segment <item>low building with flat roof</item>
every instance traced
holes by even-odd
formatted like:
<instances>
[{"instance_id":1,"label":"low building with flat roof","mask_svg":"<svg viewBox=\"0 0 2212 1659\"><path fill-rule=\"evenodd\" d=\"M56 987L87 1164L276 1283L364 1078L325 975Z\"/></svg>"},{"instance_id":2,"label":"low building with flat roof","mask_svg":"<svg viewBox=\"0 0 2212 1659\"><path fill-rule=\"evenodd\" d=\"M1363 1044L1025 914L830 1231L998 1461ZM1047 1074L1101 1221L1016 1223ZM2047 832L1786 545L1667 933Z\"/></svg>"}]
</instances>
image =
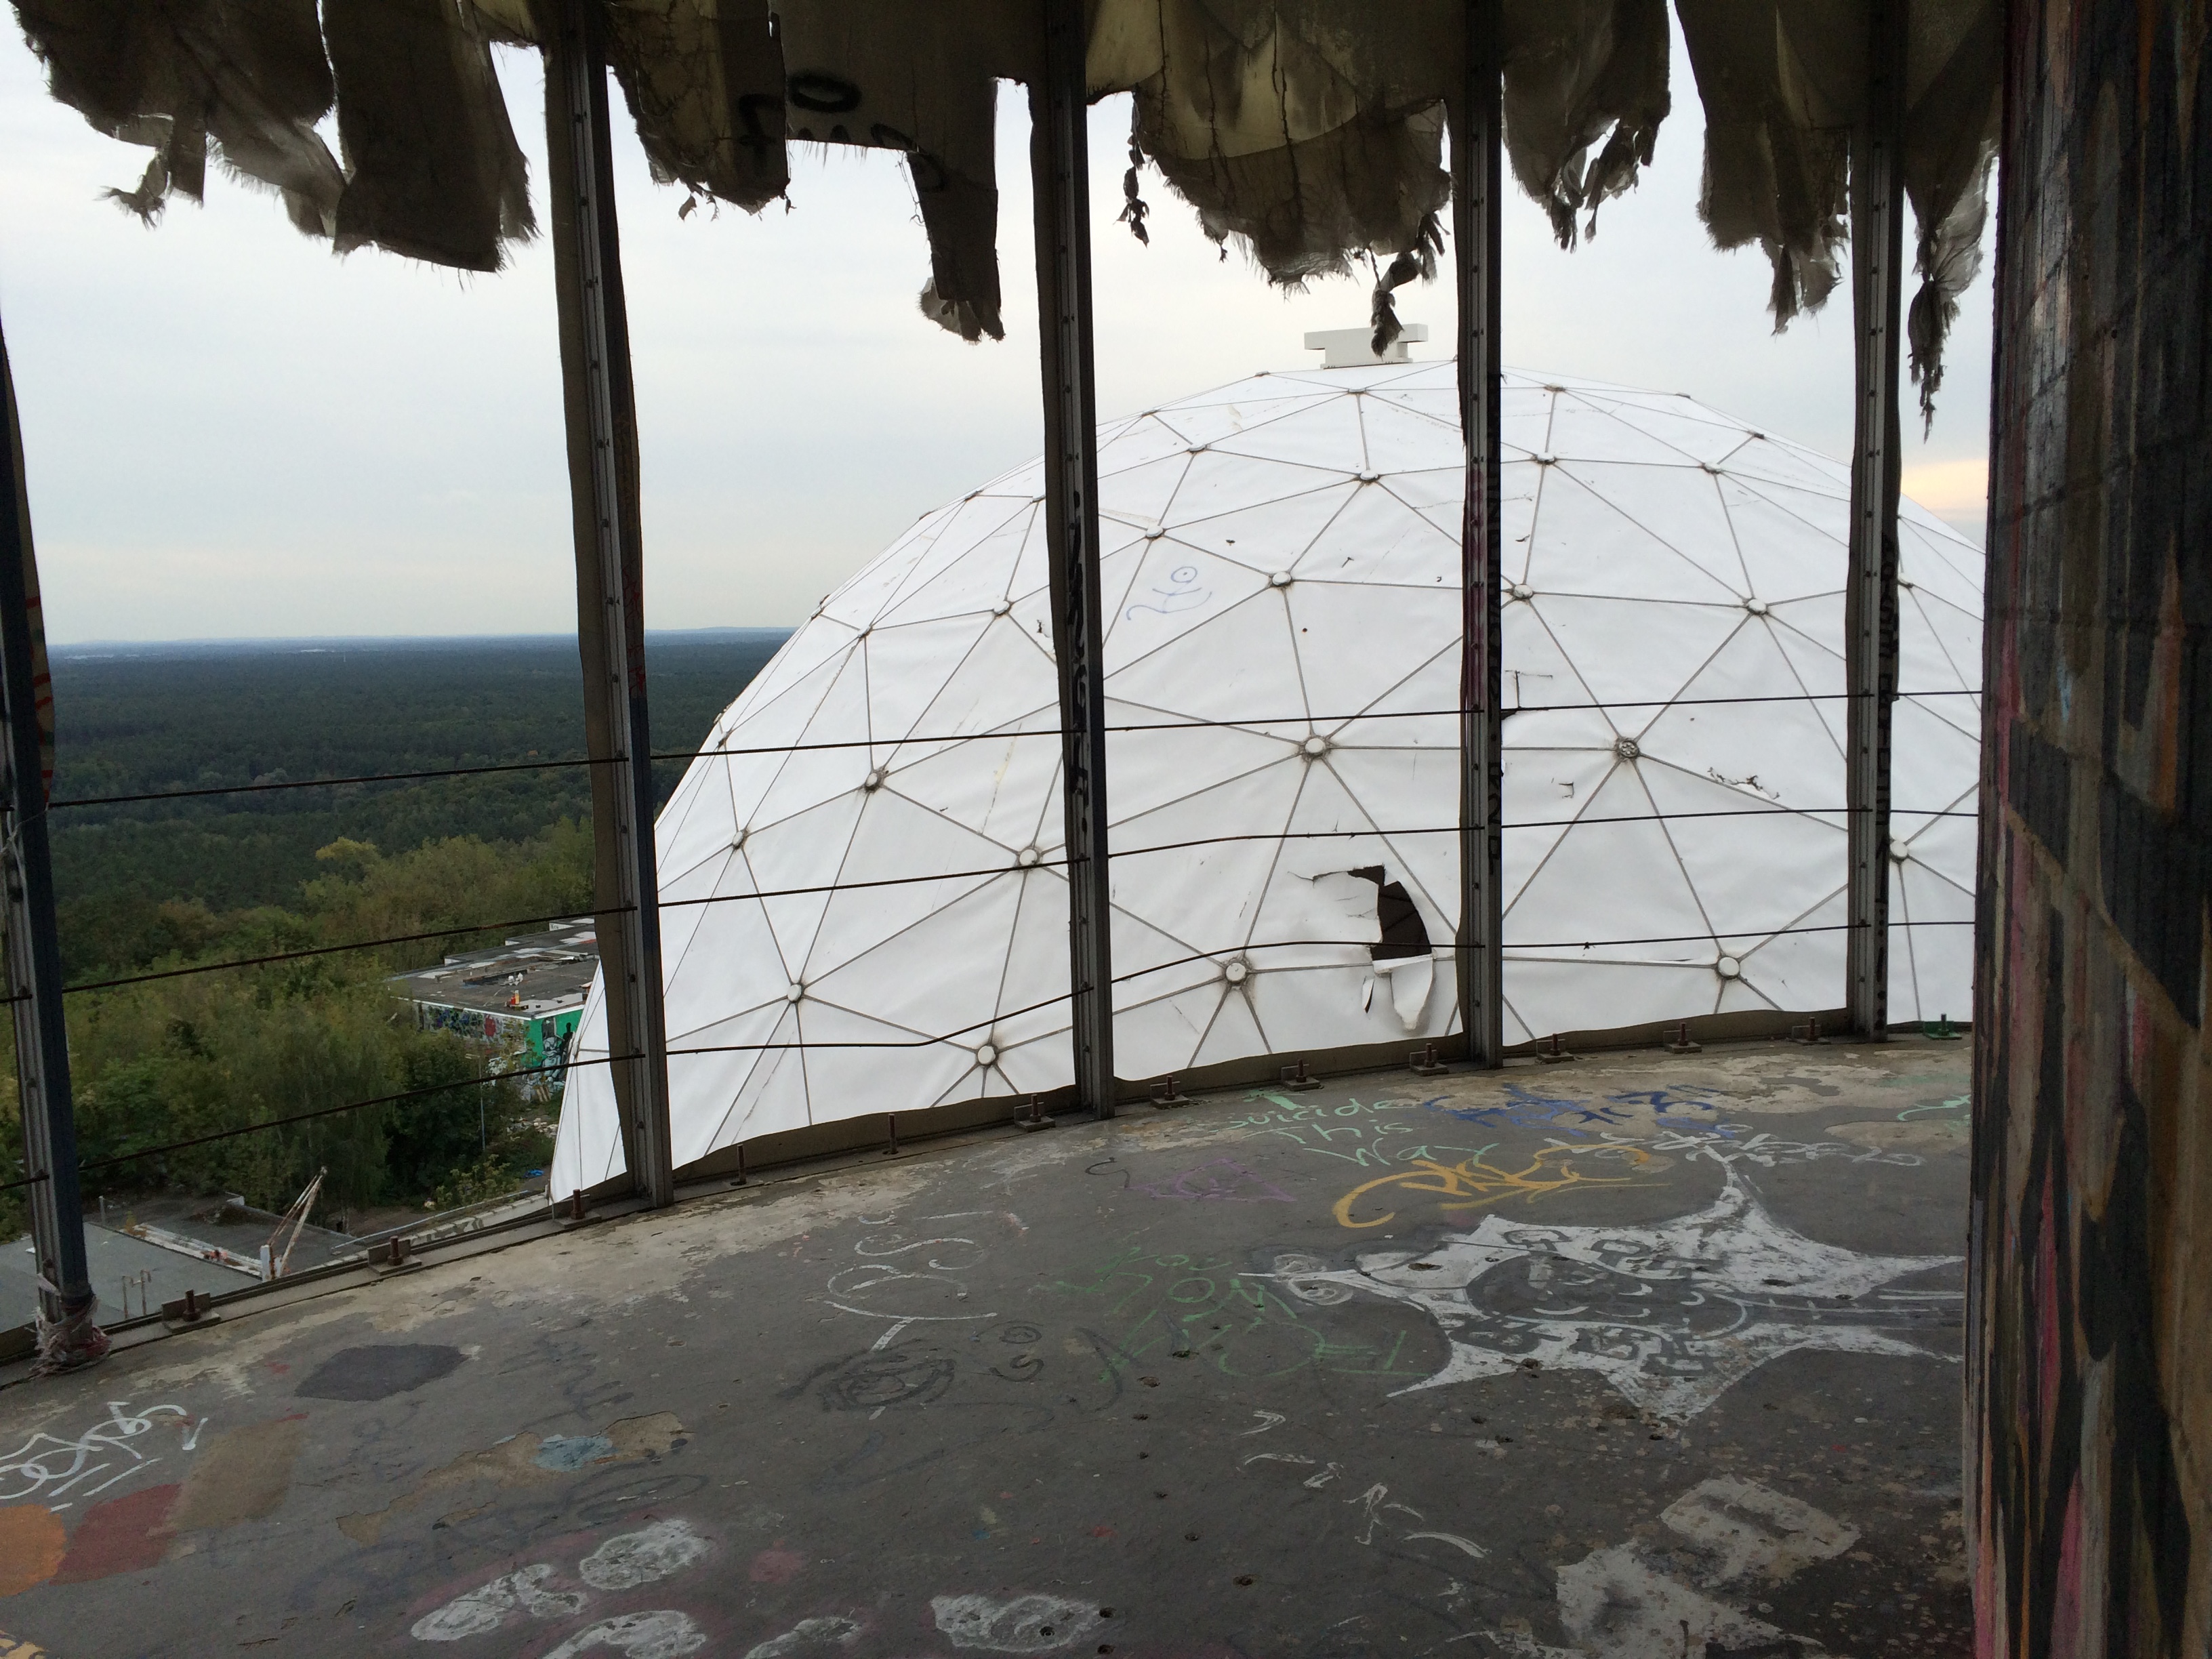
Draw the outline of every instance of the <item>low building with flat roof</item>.
<instances>
[{"instance_id":1,"label":"low building with flat roof","mask_svg":"<svg viewBox=\"0 0 2212 1659\"><path fill-rule=\"evenodd\" d=\"M593 920L588 916L557 923L547 930L511 937L496 947L448 956L441 965L394 975L392 981L413 1004L419 1028L453 1030L470 1042L512 1058L519 1068L564 1063L599 963ZM557 1090L564 1073L548 1073L545 1085Z\"/></svg>"}]
</instances>

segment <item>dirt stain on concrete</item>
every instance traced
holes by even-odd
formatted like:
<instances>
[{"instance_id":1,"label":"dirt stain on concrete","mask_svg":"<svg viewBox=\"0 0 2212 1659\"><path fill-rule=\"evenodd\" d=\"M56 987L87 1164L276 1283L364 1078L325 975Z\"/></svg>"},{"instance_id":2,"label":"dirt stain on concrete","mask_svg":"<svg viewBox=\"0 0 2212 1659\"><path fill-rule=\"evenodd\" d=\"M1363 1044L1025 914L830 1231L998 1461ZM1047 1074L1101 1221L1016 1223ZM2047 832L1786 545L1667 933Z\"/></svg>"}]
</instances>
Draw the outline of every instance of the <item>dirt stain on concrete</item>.
<instances>
[{"instance_id":1,"label":"dirt stain on concrete","mask_svg":"<svg viewBox=\"0 0 2212 1659\"><path fill-rule=\"evenodd\" d=\"M143 1489L100 1504L87 1511L52 1581L58 1584L84 1583L158 1566L167 1556L173 1534L168 1523L182 1488L173 1484Z\"/></svg>"},{"instance_id":2,"label":"dirt stain on concrete","mask_svg":"<svg viewBox=\"0 0 2212 1659\"><path fill-rule=\"evenodd\" d=\"M0 1596L12 1595L46 1582L56 1572L67 1551L66 1531L59 1516L40 1504L23 1504L0 1509Z\"/></svg>"},{"instance_id":3,"label":"dirt stain on concrete","mask_svg":"<svg viewBox=\"0 0 2212 1659\"><path fill-rule=\"evenodd\" d=\"M441 1494L461 1492L486 1482L497 1490L556 1483L574 1472L566 1467L550 1468L538 1461L545 1441L533 1432L508 1437L483 1449L465 1453L428 1474L383 1509L340 1516L337 1523L345 1536L363 1546L376 1544L392 1524ZM647 1461L665 1455L684 1443L684 1429L674 1413L661 1413L612 1422L602 1433L610 1448L606 1455L575 1467L583 1468ZM487 1504L451 1512L447 1518L455 1520L482 1512Z\"/></svg>"},{"instance_id":4,"label":"dirt stain on concrete","mask_svg":"<svg viewBox=\"0 0 2212 1659\"><path fill-rule=\"evenodd\" d=\"M305 1418L294 1416L227 1431L209 1441L198 1455L168 1523L173 1531L222 1528L266 1516L276 1510L289 1490L294 1464L304 1443Z\"/></svg>"}]
</instances>

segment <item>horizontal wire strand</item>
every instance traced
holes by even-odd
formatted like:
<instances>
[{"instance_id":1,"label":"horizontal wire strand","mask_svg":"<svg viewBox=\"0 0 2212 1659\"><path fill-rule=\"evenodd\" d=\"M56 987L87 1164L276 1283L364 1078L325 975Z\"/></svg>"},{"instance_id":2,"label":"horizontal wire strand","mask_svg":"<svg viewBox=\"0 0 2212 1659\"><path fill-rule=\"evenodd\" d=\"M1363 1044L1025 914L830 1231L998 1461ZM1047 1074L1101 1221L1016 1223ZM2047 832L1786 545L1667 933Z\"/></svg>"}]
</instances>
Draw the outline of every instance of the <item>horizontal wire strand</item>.
<instances>
[{"instance_id":1,"label":"horizontal wire strand","mask_svg":"<svg viewBox=\"0 0 2212 1659\"><path fill-rule=\"evenodd\" d=\"M71 798L47 803L48 811L402 781L629 763L626 756L517 763L153 792L103 797ZM1066 736L1066 728L1049 727L1001 732L966 732L729 748L704 747L690 751L653 752L647 757L652 762L687 762L709 756L746 756ZM1109 726L1103 728L1109 734L1308 724L1339 725L1369 720L1459 718L1467 710L1453 709L1366 711L1346 714L1294 714L1242 719L1192 720ZM1680 698L1533 705L1502 711L1504 714L1666 707L1838 701L1878 695L1861 692L1700 698ZM1953 696L1981 696L1978 690L1944 689L1893 694L1893 701Z\"/></svg>"},{"instance_id":2,"label":"horizontal wire strand","mask_svg":"<svg viewBox=\"0 0 2212 1659\"><path fill-rule=\"evenodd\" d=\"M465 1090L515 1079L632 1061L643 1056L632 1055L583 1057L392 1093L118 1154L79 1164L82 1174L377 1106ZM855 1039L669 1047L665 1052L669 1059L732 1053L758 1053L810 1049L910 1049L957 1045L957 1040L973 1031L1070 1000L1072 994L1061 994L1017 1009L999 1012L946 1033L901 1039ZM1847 931L1861 924L1846 923L1749 931L1741 935L1717 933L1597 940L1505 944L1505 951L1613 948L1626 945L1673 943L1714 943L1735 936L1763 940L1788 936ZM1118 985L1176 967L1272 949L1333 947L1372 949L1376 940L1309 939L1247 942L1152 964L1114 976ZM1892 929L1972 926L1971 919L1892 921ZM0 1191L15 1190L52 1179L42 1173L0 1186ZM1322 963L1322 968L1346 968L1355 963Z\"/></svg>"},{"instance_id":3,"label":"horizontal wire strand","mask_svg":"<svg viewBox=\"0 0 2212 1659\"><path fill-rule=\"evenodd\" d=\"M86 982L63 988L67 995L337 954L376 950L392 945L575 920L578 925L602 917L628 914L633 906L585 913L484 922L339 945L320 946ZM666 909L964 879L981 879L1030 869L1064 867L1068 861L1064 856L985 868L659 901L658 908ZM1462 833L1463 825L1407 828L1241 833L1109 851L1109 859L1128 858L1219 844L1304 839L1380 839ZM1748 817L1849 815L1849 807L1805 808L1780 805L1505 822L1498 827L1506 830ZM1892 809L1893 817L1975 817L1978 813L1960 809ZM23 1000L19 997L0 998L0 1003Z\"/></svg>"}]
</instances>

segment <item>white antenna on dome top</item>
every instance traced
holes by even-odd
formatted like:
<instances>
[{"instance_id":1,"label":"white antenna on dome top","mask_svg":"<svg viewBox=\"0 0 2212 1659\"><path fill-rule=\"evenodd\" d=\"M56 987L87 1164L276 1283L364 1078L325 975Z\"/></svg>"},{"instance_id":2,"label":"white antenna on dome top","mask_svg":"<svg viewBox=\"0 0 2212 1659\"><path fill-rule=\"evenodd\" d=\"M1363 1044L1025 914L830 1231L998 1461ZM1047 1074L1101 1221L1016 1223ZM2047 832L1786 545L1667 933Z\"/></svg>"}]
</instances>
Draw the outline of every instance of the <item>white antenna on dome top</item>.
<instances>
[{"instance_id":1,"label":"white antenna on dome top","mask_svg":"<svg viewBox=\"0 0 2212 1659\"><path fill-rule=\"evenodd\" d=\"M1325 352L1323 368L1331 368L1407 362L1407 344L1425 342L1429 337L1427 325L1413 323L1405 325L1400 336L1379 356L1372 349L1373 329L1359 328L1311 331L1304 335L1304 348Z\"/></svg>"}]
</instances>

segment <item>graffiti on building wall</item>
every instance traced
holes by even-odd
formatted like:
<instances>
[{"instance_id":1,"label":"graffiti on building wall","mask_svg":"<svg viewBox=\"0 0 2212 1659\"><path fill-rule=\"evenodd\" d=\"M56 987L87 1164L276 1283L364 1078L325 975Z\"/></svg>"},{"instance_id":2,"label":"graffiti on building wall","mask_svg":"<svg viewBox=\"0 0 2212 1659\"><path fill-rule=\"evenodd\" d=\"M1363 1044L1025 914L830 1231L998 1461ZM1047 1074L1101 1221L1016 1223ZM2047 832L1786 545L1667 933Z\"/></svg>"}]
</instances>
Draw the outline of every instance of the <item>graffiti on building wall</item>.
<instances>
[{"instance_id":1,"label":"graffiti on building wall","mask_svg":"<svg viewBox=\"0 0 2212 1659\"><path fill-rule=\"evenodd\" d=\"M2190 1429L2212 1413L2212 1143L2204 1136L2207 898L2212 895L2212 602L2203 368L2212 146L2201 20L2182 6L2065 7L2033 1L2008 9L1992 485L1981 925L1978 931L1968 1528L1980 1655L1996 1659L2063 1653L2160 1656L2212 1652L2212 1492Z\"/></svg>"}]
</instances>

